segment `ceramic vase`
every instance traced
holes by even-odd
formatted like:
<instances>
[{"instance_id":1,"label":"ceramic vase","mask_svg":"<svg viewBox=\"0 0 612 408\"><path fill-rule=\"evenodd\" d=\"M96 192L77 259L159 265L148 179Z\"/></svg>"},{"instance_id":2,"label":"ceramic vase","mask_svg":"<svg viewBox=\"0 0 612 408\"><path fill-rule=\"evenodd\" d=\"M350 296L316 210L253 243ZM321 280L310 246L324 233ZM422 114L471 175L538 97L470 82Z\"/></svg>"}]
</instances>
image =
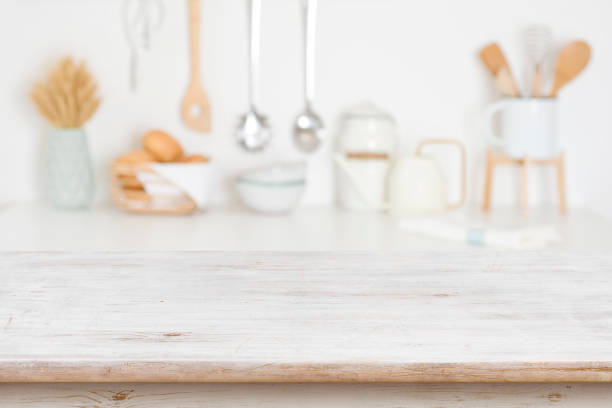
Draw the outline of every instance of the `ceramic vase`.
<instances>
[{"instance_id":1,"label":"ceramic vase","mask_svg":"<svg viewBox=\"0 0 612 408\"><path fill-rule=\"evenodd\" d=\"M86 135L83 129L54 129L49 137L47 150L46 185L49 199L56 207L68 209L79 209L88 208L92 202L94 191L94 182L93 173Z\"/></svg>"}]
</instances>

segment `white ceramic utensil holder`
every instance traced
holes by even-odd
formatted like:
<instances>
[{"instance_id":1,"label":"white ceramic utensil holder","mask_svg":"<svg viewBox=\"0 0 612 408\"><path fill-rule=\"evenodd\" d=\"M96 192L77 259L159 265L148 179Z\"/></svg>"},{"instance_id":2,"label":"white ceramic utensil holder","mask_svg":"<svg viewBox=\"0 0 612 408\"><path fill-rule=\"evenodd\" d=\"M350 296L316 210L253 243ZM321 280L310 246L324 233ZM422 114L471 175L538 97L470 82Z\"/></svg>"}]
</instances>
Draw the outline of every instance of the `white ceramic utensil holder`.
<instances>
[{"instance_id":1,"label":"white ceramic utensil holder","mask_svg":"<svg viewBox=\"0 0 612 408\"><path fill-rule=\"evenodd\" d=\"M507 155L516 159L530 158L537 159L546 159L559 155L558 134L558 123L557 102L556 98L512 98L495 102L489 106L485 112L484 126L488 141L492 145L498 147ZM500 113L499 133L496 129L495 117Z\"/></svg>"}]
</instances>

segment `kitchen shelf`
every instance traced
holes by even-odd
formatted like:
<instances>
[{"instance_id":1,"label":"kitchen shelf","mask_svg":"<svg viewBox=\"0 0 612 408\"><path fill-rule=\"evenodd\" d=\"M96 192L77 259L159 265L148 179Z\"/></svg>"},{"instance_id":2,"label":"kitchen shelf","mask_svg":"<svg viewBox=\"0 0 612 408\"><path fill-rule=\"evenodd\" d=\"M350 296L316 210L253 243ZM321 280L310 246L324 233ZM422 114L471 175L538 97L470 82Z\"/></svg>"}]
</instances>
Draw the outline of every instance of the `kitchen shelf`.
<instances>
[{"instance_id":1,"label":"kitchen shelf","mask_svg":"<svg viewBox=\"0 0 612 408\"><path fill-rule=\"evenodd\" d=\"M301 208L287 216L262 216L237 208L213 208L209 211L188 216L154 216L127 214L111 205L101 204L88 211L61 211L42 204L0 205L0 251L147 251L206 250L244 251L249 250L294 251L333 251L344 250L389 251L444 250L455 251L468 250L481 251L490 249L416 236L400 229L390 217L379 213L350 213L327 207ZM516 209L497 209L487 218L477 211L470 219L487 220L487 225L504 226L554 224L563 235L564 242L546 249L557 253L569 250L609 252L612 247L612 223L586 210L574 210L566 217L560 216L555 209L542 208L525 220Z\"/></svg>"}]
</instances>

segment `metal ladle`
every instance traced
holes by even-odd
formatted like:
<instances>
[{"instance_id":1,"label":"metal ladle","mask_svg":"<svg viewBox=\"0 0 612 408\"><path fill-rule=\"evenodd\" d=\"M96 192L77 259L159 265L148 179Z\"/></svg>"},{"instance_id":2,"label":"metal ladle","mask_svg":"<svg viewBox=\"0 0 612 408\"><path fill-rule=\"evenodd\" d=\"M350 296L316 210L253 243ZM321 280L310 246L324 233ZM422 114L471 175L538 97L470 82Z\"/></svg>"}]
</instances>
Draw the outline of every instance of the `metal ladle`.
<instances>
[{"instance_id":1,"label":"metal ladle","mask_svg":"<svg viewBox=\"0 0 612 408\"><path fill-rule=\"evenodd\" d=\"M301 0L302 4L302 8L304 32L304 79L305 107L304 111L297 116L294 126L294 140L298 148L304 152L310 153L316 150L325 136L325 128L322 120L314 111L312 107L314 99L315 59L315 39L317 8L317 4L318 0Z\"/></svg>"},{"instance_id":2,"label":"metal ladle","mask_svg":"<svg viewBox=\"0 0 612 408\"><path fill-rule=\"evenodd\" d=\"M261 11L261 0L247 0L248 20L249 76L249 83L248 87L249 97L249 111L244 115L240 117L240 121L236 133L236 137L240 145L247 151L255 151L263 149L268 143L272 136L271 130L266 117L257 111L256 106L258 72L259 56Z\"/></svg>"}]
</instances>

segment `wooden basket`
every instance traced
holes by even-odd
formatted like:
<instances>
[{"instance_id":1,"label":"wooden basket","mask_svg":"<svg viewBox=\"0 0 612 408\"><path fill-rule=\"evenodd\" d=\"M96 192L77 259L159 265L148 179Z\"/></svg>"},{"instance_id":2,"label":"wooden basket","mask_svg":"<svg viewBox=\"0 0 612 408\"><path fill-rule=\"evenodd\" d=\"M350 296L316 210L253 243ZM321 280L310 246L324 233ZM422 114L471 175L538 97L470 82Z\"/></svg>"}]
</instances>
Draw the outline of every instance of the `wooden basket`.
<instances>
[{"instance_id":1,"label":"wooden basket","mask_svg":"<svg viewBox=\"0 0 612 408\"><path fill-rule=\"evenodd\" d=\"M148 162L144 163L132 164L128 163L114 162L111 167L111 192L113 200L118 206L127 211L136 213L153 214L173 214L178 215L191 213L196 210L197 204L191 197L184 193L173 195L151 195L146 192L137 175L148 174L152 176L158 176ZM177 188L173 184L160 178L158 183L165 183L170 187Z\"/></svg>"}]
</instances>

